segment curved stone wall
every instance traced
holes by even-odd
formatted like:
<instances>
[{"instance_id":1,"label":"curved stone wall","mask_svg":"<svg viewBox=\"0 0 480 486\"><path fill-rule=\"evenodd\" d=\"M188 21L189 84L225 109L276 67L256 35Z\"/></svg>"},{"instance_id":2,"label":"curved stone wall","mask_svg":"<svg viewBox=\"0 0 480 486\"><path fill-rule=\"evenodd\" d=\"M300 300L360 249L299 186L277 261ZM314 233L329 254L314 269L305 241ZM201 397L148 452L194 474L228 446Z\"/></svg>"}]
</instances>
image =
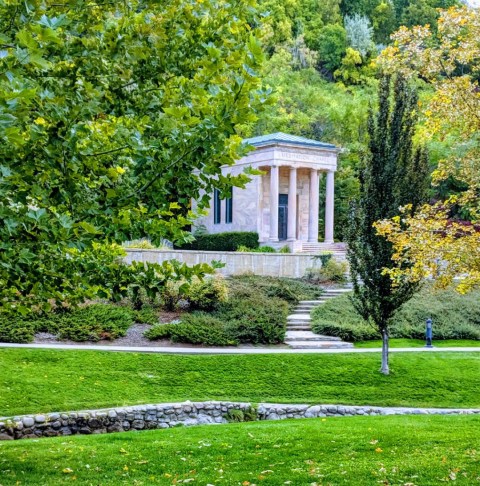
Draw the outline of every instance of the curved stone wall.
<instances>
[{"instance_id":1,"label":"curved stone wall","mask_svg":"<svg viewBox=\"0 0 480 486\"><path fill-rule=\"evenodd\" d=\"M0 418L0 440L13 440L17 439L62 436L78 434L106 433L138 430L168 428L179 425L187 426L226 423L230 421L257 420L273 420L327 417L394 415L459 414L480 414L480 409L452 409L387 407L328 405L261 404L257 406L251 403L214 401L202 402L188 402L122 407L98 410L18 416L10 418Z\"/></svg>"}]
</instances>

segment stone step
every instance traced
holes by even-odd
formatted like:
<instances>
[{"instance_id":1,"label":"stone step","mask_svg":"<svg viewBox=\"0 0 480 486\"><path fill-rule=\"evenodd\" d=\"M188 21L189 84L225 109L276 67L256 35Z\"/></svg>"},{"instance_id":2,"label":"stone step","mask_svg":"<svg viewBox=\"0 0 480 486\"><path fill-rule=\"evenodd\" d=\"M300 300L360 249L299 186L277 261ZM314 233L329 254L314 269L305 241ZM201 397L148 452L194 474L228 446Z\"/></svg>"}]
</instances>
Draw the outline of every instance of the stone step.
<instances>
[{"instance_id":1,"label":"stone step","mask_svg":"<svg viewBox=\"0 0 480 486\"><path fill-rule=\"evenodd\" d=\"M340 342L332 341L287 341L284 343L288 344L291 349L338 349L353 348L353 344L341 341Z\"/></svg>"},{"instance_id":2,"label":"stone step","mask_svg":"<svg viewBox=\"0 0 480 486\"><path fill-rule=\"evenodd\" d=\"M309 325L297 325L293 326L287 326L287 331L311 331L311 326Z\"/></svg>"},{"instance_id":3,"label":"stone step","mask_svg":"<svg viewBox=\"0 0 480 486\"><path fill-rule=\"evenodd\" d=\"M324 303L324 301L320 300L312 300L308 301L299 301L298 305L305 305L303 304L310 305L318 305Z\"/></svg>"},{"instance_id":4,"label":"stone step","mask_svg":"<svg viewBox=\"0 0 480 486\"><path fill-rule=\"evenodd\" d=\"M293 314L288 316L287 319L288 322L295 321L310 321L311 319L310 315L309 313L306 313L302 314Z\"/></svg>"},{"instance_id":5,"label":"stone step","mask_svg":"<svg viewBox=\"0 0 480 486\"><path fill-rule=\"evenodd\" d=\"M341 338L316 334L311 331L293 331L287 330L285 340L290 342L291 341L341 341Z\"/></svg>"}]
</instances>

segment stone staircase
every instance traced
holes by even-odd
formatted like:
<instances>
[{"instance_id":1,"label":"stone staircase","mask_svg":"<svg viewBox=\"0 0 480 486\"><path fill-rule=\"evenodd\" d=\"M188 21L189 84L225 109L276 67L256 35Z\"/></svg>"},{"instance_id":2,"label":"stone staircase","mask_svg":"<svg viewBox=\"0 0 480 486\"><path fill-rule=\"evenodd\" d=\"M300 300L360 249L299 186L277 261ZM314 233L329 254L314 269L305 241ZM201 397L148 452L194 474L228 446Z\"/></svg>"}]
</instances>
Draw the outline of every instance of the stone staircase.
<instances>
[{"instance_id":1,"label":"stone staircase","mask_svg":"<svg viewBox=\"0 0 480 486\"><path fill-rule=\"evenodd\" d=\"M310 253L318 255L323 252L327 252L331 253L334 258L339 261L346 261L346 243L334 243L330 244L324 243L316 243L302 242L301 253Z\"/></svg>"},{"instance_id":2,"label":"stone staircase","mask_svg":"<svg viewBox=\"0 0 480 486\"><path fill-rule=\"evenodd\" d=\"M350 288L334 288L326 290L319 300L305 301L300 301L292 315L288 316L287 321L287 329L285 341L292 349L320 349L343 348L352 348L353 344L343 341L337 337L327 336L315 334L311 330L311 319L310 312L316 307L325 303L330 299L351 291Z\"/></svg>"}]
</instances>

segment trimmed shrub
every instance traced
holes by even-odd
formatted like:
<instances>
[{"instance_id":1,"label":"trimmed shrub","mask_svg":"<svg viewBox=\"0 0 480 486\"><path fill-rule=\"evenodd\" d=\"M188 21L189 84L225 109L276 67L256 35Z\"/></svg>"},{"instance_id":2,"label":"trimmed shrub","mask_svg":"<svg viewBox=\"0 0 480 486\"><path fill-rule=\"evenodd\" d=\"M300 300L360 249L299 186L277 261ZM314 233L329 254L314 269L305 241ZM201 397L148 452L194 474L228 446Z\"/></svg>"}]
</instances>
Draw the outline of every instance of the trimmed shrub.
<instances>
[{"instance_id":1,"label":"trimmed shrub","mask_svg":"<svg viewBox=\"0 0 480 486\"><path fill-rule=\"evenodd\" d=\"M290 305L296 304L300 299L311 299L319 297L323 291L317 286L296 279L250 276L231 277L226 280L220 279L206 279L199 283L201 296L192 307L202 305L213 309L210 314L199 312L182 315L180 324L158 325L148 330L144 335L150 339L170 339L175 342L212 345L219 345L245 343L264 344L274 344L283 342L285 335L287 317ZM229 299L224 301L224 287L225 283L228 287ZM186 298L192 301L193 294L187 292ZM213 286L221 284L220 292Z\"/></svg>"},{"instance_id":2,"label":"trimmed shrub","mask_svg":"<svg viewBox=\"0 0 480 486\"><path fill-rule=\"evenodd\" d=\"M214 309L219 305L227 301L228 297L228 287L223 277L219 275L211 277L207 277L203 280L196 279L191 284L185 296L190 304L190 308L197 310L210 311Z\"/></svg>"},{"instance_id":3,"label":"trimmed shrub","mask_svg":"<svg viewBox=\"0 0 480 486\"><path fill-rule=\"evenodd\" d=\"M333 259L334 258L329 258L326 264L319 268L313 268L307 269L305 277L308 281L318 283L325 283L329 282L338 283L345 283L347 279L346 274L348 267L347 262L339 262Z\"/></svg>"},{"instance_id":4,"label":"trimmed shrub","mask_svg":"<svg viewBox=\"0 0 480 486\"><path fill-rule=\"evenodd\" d=\"M254 232L225 232L216 234L196 235L195 237L195 241L182 245L179 249L188 250L221 251L236 251L239 246L244 246L250 248L256 248L259 246L258 239L258 233Z\"/></svg>"},{"instance_id":5,"label":"trimmed shrub","mask_svg":"<svg viewBox=\"0 0 480 486\"><path fill-rule=\"evenodd\" d=\"M32 342L36 331L36 325L35 321L16 317L1 316L0 319L0 342L14 343L18 343L22 344Z\"/></svg>"},{"instance_id":6,"label":"trimmed shrub","mask_svg":"<svg viewBox=\"0 0 480 486\"><path fill-rule=\"evenodd\" d=\"M135 322L143 324L157 324L159 321L158 311L151 307L144 307L140 310L135 312Z\"/></svg>"},{"instance_id":7,"label":"trimmed shrub","mask_svg":"<svg viewBox=\"0 0 480 486\"><path fill-rule=\"evenodd\" d=\"M59 319L54 325L58 332L58 336L62 339L69 339L75 341L97 341L101 339L114 339L120 337L125 336L126 332L135 320L135 314L131 309L124 307L120 307L108 305L95 304L59 315Z\"/></svg>"},{"instance_id":8,"label":"trimmed shrub","mask_svg":"<svg viewBox=\"0 0 480 486\"><path fill-rule=\"evenodd\" d=\"M243 252L264 253L276 253L276 249L272 247L267 245L256 248L250 248L244 245L240 245L236 250L238 252Z\"/></svg>"},{"instance_id":9,"label":"trimmed shrub","mask_svg":"<svg viewBox=\"0 0 480 486\"><path fill-rule=\"evenodd\" d=\"M247 299L241 298L233 298L227 303L220 307L217 314L226 322L226 328L229 335L233 337L236 341L243 343L266 344L274 344L283 342L285 335L288 306L287 302L277 298L267 298L258 294L256 297L251 297Z\"/></svg>"},{"instance_id":10,"label":"trimmed shrub","mask_svg":"<svg viewBox=\"0 0 480 486\"><path fill-rule=\"evenodd\" d=\"M202 313L196 313L183 316L181 322L177 324L159 324L154 326L145 332L144 336L151 340L162 339L169 339L173 342L180 343L201 344L215 346L235 345L239 342L232 339L224 329L222 321L210 315Z\"/></svg>"},{"instance_id":11,"label":"trimmed shrub","mask_svg":"<svg viewBox=\"0 0 480 486\"><path fill-rule=\"evenodd\" d=\"M79 342L84 341L97 341L101 339L114 339L125 335L127 330L135 320L135 313L130 308L101 304L97 304L70 310L61 310L45 315L32 315L27 318L21 318L17 316L8 318L5 316L0 319L0 342L27 343L33 341L36 332L48 332L56 335L62 339L68 339Z\"/></svg>"},{"instance_id":12,"label":"trimmed shrub","mask_svg":"<svg viewBox=\"0 0 480 486\"><path fill-rule=\"evenodd\" d=\"M343 324L335 322L323 320L315 323L312 327L315 333L330 336L335 336L349 342L365 341L379 339L380 335L375 329L374 327L366 323L361 323L353 324L351 323Z\"/></svg>"}]
</instances>

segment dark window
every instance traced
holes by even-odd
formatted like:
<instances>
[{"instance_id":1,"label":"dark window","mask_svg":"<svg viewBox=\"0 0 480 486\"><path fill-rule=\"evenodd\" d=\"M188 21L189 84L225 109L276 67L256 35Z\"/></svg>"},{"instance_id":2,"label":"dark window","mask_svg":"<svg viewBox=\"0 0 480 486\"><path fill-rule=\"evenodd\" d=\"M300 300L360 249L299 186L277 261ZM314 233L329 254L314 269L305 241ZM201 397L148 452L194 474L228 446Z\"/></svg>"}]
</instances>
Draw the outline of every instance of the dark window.
<instances>
[{"instance_id":1,"label":"dark window","mask_svg":"<svg viewBox=\"0 0 480 486\"><path fill-rule=\"evenodd\" d=\"M214 224L219 224L221 221L221 206L220 191L216 188L214 191Z\"/></svg>"},{"instance_id":2,"label":"dark window","mask_svg":"<svg viewBox=\"0 0 480 486\"><path fill-rule=\"evenodd\" d=\"M230 195L225 201L225 223L232 223L233 217L233 188L230 188L230 192L229 190Z\"/></svg>"}]
</instances>

